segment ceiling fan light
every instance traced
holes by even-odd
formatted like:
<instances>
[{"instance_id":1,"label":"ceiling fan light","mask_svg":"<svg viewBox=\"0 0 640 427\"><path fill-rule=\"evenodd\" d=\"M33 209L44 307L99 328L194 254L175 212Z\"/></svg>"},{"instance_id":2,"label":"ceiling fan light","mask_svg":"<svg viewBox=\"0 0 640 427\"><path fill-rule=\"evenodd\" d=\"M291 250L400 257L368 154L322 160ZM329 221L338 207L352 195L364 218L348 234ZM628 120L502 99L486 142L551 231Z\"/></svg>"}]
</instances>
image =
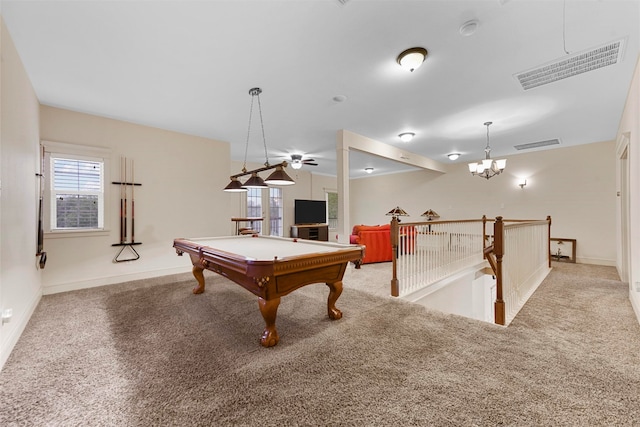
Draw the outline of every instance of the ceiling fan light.
<instances>
[{"instance_id":1,"label":"ceiling fan light","mask_svg":"<svg viewBox=\"0 0 640 427\"><path fill-rule=\"evenodd\" d=\"M291 166L292 168L297 170L302 168L302 162L299 160L292 160L291 162Z\"/></svg>"}]
</instances>

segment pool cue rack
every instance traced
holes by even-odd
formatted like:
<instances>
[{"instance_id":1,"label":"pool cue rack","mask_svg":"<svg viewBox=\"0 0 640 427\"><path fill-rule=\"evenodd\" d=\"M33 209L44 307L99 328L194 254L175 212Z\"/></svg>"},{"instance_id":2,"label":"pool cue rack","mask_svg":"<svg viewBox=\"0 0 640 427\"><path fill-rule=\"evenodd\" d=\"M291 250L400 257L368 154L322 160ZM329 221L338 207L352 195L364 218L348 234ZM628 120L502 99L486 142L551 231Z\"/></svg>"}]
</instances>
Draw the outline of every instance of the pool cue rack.
<instances>
[{"instance_id":1,"label":"pool cue rack","mask_svg":"<svg viewBox=\"0 0 640 427\"><path fill-rule=\"evenodd\" d=\"M111 183L120 187L120 242L111 245L114 247L120 246L121 247L113 260L115 263L138 260L140 256L133 246L143 244L135 241L135 187L143 185L140 183L136 183L134 179L134 164L133 160L129 160L125 157L121 157L120 162L120 181L114 181ZM130 203L131 220L130 218L131 227L130 228L131 240L128 242L128 231L127 226L129 221L128 214L128 209ZM126 248L133 254L129 257L124 259L120 258ZM128 181L129 172L132 180ZM129 193L131 193L131 198L129 199Z\"/></svg>"}]
</instances>

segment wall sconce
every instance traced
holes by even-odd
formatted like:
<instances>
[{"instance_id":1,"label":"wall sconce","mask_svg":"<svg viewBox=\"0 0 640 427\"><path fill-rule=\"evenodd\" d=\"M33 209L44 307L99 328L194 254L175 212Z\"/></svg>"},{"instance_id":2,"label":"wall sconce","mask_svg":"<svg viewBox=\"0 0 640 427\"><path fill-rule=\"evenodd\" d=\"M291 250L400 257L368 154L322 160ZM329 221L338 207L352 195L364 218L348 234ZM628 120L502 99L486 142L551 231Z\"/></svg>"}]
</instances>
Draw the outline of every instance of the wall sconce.
<instances>
[{"instance_id":1,"label":"wall sconce","mask_svg":"<svg viewBox=\"0 0 640 427\"><path fill-rule=\"evenodd\" d=\"M368 167L363 170L368 174L371 174L374 170L374 168L372 167Z\"/></svg>"},{"instance_id":2,"label":"wall sconce","mask_svg":"<svg viewBox=\"0 0 640 427\"><path fill-rule=\"evenodd\" d=\"M525 178L521 178L518 180L518 184L522 190L527 184L527 180Z\"/></svg>"},{"instance_id":3,"label":"wall sconce","mask_svg":"<svg viewBox=\"0 0 640 427\"><path fill-rule=\"evenodd\" d=\"M416 133L410 132L405 132L398 135L402 142L408 143L409 142L414 138L415 134Z\"/></svg>"}]
</instances>

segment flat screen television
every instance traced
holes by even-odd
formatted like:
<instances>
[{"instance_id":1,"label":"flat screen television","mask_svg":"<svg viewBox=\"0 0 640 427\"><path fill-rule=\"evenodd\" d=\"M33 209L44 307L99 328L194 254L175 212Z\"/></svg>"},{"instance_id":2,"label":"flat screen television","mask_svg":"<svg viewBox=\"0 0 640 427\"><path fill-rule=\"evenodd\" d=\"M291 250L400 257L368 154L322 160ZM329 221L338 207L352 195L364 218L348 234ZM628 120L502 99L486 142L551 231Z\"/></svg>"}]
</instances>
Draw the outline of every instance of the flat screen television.
<instances>
[{"instance_id":1,"label":"flat screen television","mask_svg":"<svg viewBox=\"0 0 640 427\"><path fill-rule=\"evenodd\" d=\"M326 223L326 201L322 200L304 200L296 199L294 202L294 216L295 224L322 224Z\"/></svg>"}]
</instances>

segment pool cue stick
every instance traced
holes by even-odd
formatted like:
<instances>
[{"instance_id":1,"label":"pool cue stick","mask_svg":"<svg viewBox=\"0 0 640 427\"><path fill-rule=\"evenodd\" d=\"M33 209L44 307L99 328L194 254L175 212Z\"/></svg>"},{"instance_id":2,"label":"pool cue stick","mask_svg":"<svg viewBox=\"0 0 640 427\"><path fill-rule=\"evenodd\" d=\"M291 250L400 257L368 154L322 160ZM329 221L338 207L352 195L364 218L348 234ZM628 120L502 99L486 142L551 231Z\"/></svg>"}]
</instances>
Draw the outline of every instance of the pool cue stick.
<instances>
[{"instance_id":1,"label":"pool cue stick","mask_svg":"<svg viewBox=\"0 0 640 427\"><path fill-rule=\"evenodd\" d=\"M134 170L134 161L132 158L131 163L131 177L132 181L131 185L132 187L131 194L132 192L131 199L131 243L134 243L135 241L134 214L135 216L134 209L134 191L135 187Z\"/></svg>"},{"instance_id":2,"label":"pool cue stick","mask_svg":"<svg viewBox=\"0 0 640 427\"><path fill-rule=\"evenodd\" d=\"M123 233L124 239L123 243L126 243L127 239L127 159L128 158L124 157L124 214L123 225L124 229Z\"/></svg>"},{"instance_id":3,"label":"pool cue stick","mask_svg":"<svg viewBox=\"0 0 640 427\"><path fill-rule=\"evenodd\" d=\"M123 222L124 216L124 191L123 191L126 187L124 186L123 171L123 158L121 155L120 164L120 194L121 198L120 203L120 243L123 244L124 242L124 226Z\"/></svg>"},{"instance_id":4,"label":"pool cue stick","mask_svg":"<svg viewBox=\"0 0 640 427\"><path fill-rule=\"evenodd\" d=\"M42 270L45 267L47 256L43 249L43 209L44 187L43 180L44 182L44 164L45 150L43 145L41 148L41 158L40 173L38 174L39 182L39 211L38 228L37 251L36 255L40 257L39 265Z\"/></svg>"}]
</instances>

